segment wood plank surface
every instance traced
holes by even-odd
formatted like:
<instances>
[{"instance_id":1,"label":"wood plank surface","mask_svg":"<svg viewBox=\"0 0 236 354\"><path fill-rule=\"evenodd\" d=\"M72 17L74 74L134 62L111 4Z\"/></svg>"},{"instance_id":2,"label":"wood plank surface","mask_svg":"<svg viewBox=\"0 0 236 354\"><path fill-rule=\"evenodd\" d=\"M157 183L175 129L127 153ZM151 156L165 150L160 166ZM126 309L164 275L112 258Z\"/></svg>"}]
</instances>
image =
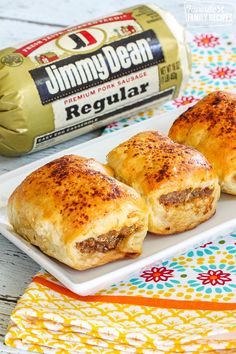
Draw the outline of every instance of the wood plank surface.
<instances>
[{"instance_id":1,"label":"wood plank surface","mask_svg":"<svg viewBox=\"0 0 236 354\"><path fill-rule=\"evenodd\" d=\"M69 25L82 23L136 4L137 0L120 0L116 1L112 0L100 1L92 0L88 1L82 0L69 0L65 1L57 0L39 0L35 1L29 0L15 0L11 2L8 0L0 0L0 48L9 47L46 34L49 34ZM33 276L39 268L37 264L2 236L0 234L0 354L6 354L15 353L20 354L26 352L5 347L3 344L3 339L9 320L9 316L19 297L24 291ZM0 175L21 166L49 155L93 138L101 134L101 129L93 132L39 152L33 154L15 158L0 157ZM231 26L220 26L216 28L200 27L202 28L192 28L186 24L184 10L184 0L159 0L154 2L173 13L179 22L193 32L229 32L234 30L235 24ZM140 3L144 3L147 1L138 1ZM204 3L203 0L198 3Z\"/></svg>"}]
</instances>

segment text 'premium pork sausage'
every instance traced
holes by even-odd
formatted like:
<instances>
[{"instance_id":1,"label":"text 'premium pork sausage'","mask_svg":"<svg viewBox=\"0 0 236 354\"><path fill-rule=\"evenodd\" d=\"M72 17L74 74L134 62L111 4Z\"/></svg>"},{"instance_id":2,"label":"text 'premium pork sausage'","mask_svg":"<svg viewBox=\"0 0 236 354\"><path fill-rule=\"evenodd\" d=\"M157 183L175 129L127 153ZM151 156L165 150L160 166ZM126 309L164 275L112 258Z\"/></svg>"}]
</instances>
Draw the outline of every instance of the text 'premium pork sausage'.
<instances>
[{"instance_id":1,"label":"text 'premium pork sausage'","mask_svg":"<svg viewBox=\"0 0 236 354\"><path fill-rule=\"evenodd\" d=\"M14 156L51 146L107 124L120 118L129 116L146 107L157 105L178 95L190 73L190 59L184 30L171 15L153 5L139 5L88 23L69 28L27 43L21 46L12 47L0 51L0 154Z\"/></svg>"}]
</instances>

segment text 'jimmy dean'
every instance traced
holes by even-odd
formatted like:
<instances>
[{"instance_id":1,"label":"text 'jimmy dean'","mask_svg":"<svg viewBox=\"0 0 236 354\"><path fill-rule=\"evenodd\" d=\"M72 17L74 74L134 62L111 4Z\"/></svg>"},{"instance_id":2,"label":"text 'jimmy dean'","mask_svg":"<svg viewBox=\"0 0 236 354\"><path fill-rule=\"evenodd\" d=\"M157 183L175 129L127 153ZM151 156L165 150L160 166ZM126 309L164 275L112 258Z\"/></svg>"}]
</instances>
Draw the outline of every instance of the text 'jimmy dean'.
<instances>
[{"instance_id":1,"label":"text 'jimmy dean'","mask_svg":"<svg viewBox=\"0 0 236 354\"><path fill-rule=\"evenodd\" d=\"M152 30L149 30L117 41L104 46L98 50L85 55L76 55L55 62L30 71L30 73L37 87L42 103L45 104L80 91L84 90L125 75L157 64L164 61L163 53L159 42Z\"/></svg>"},{"instance_id":2,"label":"text 'jimmy dean'","mask_svg":"<svg viewBox=\"0 0 236 354\"><path fill-rule=\"evenodd\" d=\"M125 46L121 45L115 49L110 44L101 49L102 52L85 59L78 60L73 64L65 65L61 67L57 68L55 64L44 69L48 75L48 79L45 83L49 93L53 94L93 81L99 78L102 81L106 80L111 74L116 73L123 69L129 68L133 65L141 64L153 59L153 55L150 47L148 44L148 39L140 39L135 42L130 42Z\"/></svg>"}]
</instances>

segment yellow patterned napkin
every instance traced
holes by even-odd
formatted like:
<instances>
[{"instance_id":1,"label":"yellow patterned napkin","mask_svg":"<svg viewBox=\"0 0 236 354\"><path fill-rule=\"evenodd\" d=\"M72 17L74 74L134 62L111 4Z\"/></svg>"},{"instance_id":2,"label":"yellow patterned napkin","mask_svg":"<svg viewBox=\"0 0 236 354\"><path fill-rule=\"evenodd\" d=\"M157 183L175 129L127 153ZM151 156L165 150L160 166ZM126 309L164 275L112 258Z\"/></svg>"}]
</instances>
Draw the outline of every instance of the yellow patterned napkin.
<instances>
[{"instance_id":1,"label":"yellow patterned napkin","mask_svg":"<svg viewBox=\"0 0 236 354\"><path fill-rule=\"evenodd\" d=\"M162 264L156 263L139 270L117 284L90 296L80 296L65 288L50 275L43 271L37 274L20 300L11 316L11 321L5 340L6 344L14 347L33 351L59 354L72 353L90 353L109 354L118 353L169 354L186 353L190 354L236 353L236 264L235 260L236 248L236 232L216 238L216 240L202 244L176 257L166 260Z\"/></svg>"}]
</instances>

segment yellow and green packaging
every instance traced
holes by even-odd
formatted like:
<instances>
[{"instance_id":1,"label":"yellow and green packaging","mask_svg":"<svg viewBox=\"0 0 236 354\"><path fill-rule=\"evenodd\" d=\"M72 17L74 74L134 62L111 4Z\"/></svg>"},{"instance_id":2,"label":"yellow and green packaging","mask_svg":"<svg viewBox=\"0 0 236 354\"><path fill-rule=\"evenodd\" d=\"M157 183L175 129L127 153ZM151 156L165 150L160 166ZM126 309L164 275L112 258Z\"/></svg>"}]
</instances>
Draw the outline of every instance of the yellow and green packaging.
<instances>
[{"instance_id":1,"label":"yellow and green packaging","mask_svg":"<svg viewBox=\"0 0 236 354\"><path fill-rule=\"evenodd\" d=\"M152 5L138 5L97 20L68 28L19 46L8 48L0 51L0 155L15 156L45 148L108 124L115 120L130 116L147 107L156 106L179 95L190 74L190 58L184 30L170 14Z\"/></svg>"}]
</instances>

